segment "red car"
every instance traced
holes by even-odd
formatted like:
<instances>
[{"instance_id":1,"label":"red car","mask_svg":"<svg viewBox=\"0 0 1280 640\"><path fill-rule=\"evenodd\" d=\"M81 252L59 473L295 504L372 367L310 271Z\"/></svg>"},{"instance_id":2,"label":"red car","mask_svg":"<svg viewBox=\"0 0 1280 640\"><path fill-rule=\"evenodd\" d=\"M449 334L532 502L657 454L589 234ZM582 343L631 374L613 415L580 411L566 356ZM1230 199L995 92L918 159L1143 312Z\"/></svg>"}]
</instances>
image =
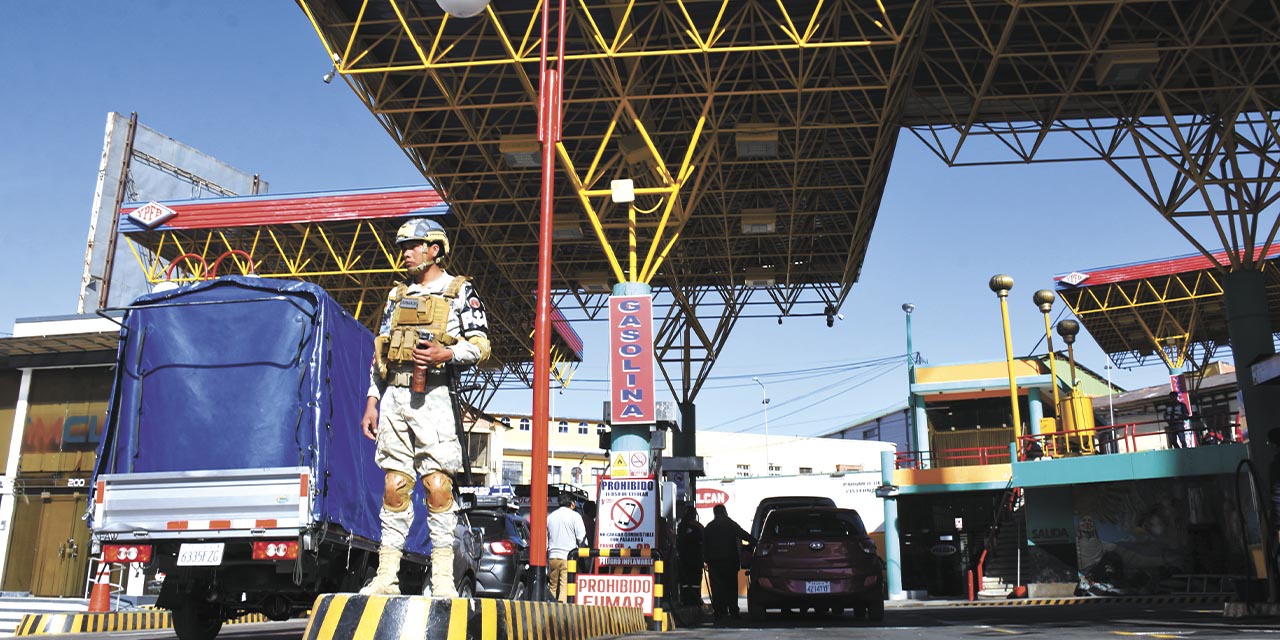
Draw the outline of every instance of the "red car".
<instances>
[{"instance_id":1,"label":"red car","mask_svg":"<svg viewBox=\"0 0 1280 640\"><path fill-rule=\"evenodd\" d=\"M748 611L753 620L761 621L767 609L813 609L819 613L841 614L845 608L853 609L857 617L865 616L877 622L884 618L885 568L857 510L813 506L774 510L766 518L750 564L748 595Z\"/></svg>"}]
</instances>

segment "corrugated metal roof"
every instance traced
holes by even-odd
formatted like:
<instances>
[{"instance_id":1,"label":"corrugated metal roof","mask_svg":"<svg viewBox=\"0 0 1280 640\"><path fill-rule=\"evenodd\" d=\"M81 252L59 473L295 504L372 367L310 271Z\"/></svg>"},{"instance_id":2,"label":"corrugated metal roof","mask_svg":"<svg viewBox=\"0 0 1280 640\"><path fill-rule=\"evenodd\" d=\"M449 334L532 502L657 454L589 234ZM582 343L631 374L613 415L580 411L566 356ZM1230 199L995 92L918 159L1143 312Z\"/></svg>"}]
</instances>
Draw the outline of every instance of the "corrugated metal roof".
<instances>
[{"instance_id":1,"label":"corrugated metal roof","mask_svg":"<svg viewBox=\"0 0 1280 640\"><path fill-rule=\"evenodd\" d=\"M446 214L449 209L439 192L429 187L398 187L393 188L278 195L274 194L160 202L178 214L155 229L197 229L245 227L378 218L389 218L416 215L433 216ZM127 216L145 204L140 202L123 205L120 212L119 234L144 232L149 230Z\"/></svg>"},{"instance_id":2,"label":"corrugated metal roof","mask_svg":"<svg viewBox=\"0 0 1280 640\"><path fill-rule=\"evenodd\" d=\"M1202 254L1197 253L1160 260L1074 271L1089 277L1075 287L1085 287L1141 280L1148 278L1207 270L1216 267L1215 263ZM1224 250L1213 254L1218 264L1229 264L1228 252ZM1074 286L1061 281L1071 274L1060 274L1053 277L1060 289ZM1272 246L1266 258L1270 259L1280 256L1280 246Z\"/></svg>"},{"instance_id":3,"label":"corrugated metal roof","mask_svg":"<svg viewBox=\"0 0 1280 640\"><path fill-rule=\"evenodd\" d=\"M117 331L53 335L0 338L0 358L11 358L17 356L34 356L61 353L75 353L108 350L113 351L117 349L119 338Z\"/></svg>"}]
</instances>

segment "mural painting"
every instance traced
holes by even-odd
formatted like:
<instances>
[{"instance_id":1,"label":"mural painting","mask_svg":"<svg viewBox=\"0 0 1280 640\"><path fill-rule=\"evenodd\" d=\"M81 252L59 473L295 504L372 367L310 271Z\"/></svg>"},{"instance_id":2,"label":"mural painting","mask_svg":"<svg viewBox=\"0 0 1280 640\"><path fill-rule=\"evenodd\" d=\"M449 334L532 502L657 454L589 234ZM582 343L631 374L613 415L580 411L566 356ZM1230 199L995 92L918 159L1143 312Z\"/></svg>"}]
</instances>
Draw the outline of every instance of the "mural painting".
<instances>
[{"instance_id":1,"label":"mural painting","mask_svg":"<svg viewBox=\"0 0 1280 640\"><path fill-rule=\"evenodd\" d=\"M1074 503L1075 539L1078 583L1076 595L1128 595L1184 591L1188 574L1247 574L1247 544L1230 479L1211 477L1194 477L1175 482L1160 480L1086 485L1075 490Z\"/></svg>"}]
</instances>

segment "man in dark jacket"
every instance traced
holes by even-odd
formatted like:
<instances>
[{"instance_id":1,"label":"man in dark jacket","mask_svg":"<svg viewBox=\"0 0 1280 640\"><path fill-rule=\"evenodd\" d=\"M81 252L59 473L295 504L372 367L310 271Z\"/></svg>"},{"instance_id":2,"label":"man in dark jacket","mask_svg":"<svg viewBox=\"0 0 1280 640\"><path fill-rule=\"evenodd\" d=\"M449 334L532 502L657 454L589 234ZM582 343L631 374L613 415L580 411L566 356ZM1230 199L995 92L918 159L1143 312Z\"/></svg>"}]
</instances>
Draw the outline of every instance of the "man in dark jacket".
<instances>
[{"instance_id":1,"label":"man in dark jacket","mask_svg":"<svg viewBox=\"0 0 1280 640\"><path fill-rule=\"evenodd\" d=\"M740 614L738 603L738 575L740 567L740 557L741 543L744 541L751 545L756 544L757 540L730 518L724 505L716 505L713 510L714 519L704 527L704 548L703 555L708 568L712 597L712 603L715 620L722 621L728 614L738 618Z\"/></svg>"},{"instance_id":2,"label":"man in dark jacket","mask_svg":"<svg viewBox=\"0 0 1280 640\"><path fill-rule=\"evenodd\" d=\"M1164 410L1165 430L1167 439L1168 449L1189 447L1187 432L1187 421L1190 415L1187 408L1176 391L1170 391L1168 398L1168 403Z\"/></svg>"},{"instance_id":3,"label":"man in dark jacket","mask_svg":"<svg viewBox=\"0 0 1280 640\"><path fill-rule=\"evenodd\" d=\"M702 605L701 590L703 567L704 526L699 522L696 506L690 503L685 509L676 531L677 545L677 553L679 560L680 588L680 602L684 605Z\"/></svg>"}]
</instances>

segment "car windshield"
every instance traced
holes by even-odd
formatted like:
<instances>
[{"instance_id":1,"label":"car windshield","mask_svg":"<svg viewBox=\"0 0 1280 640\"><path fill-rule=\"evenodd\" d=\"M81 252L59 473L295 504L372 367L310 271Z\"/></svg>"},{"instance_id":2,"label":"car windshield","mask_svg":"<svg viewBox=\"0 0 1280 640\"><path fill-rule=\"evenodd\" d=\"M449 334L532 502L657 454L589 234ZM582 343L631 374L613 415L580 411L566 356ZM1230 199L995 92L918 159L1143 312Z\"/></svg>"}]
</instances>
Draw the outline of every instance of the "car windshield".
<instances>
[{"instance_id":1,"label":"car windshield","mask_svg":"<svg viewBox=\"0 0 1280 640\"><path fill-rule=\"evenodd\" d=\"M867 536L865 527L856 511L824 511L794 510L792 511L774 511L769 515L761 537L772 538L820 538L825 539Z\"/></svg>"}]
</instances>

